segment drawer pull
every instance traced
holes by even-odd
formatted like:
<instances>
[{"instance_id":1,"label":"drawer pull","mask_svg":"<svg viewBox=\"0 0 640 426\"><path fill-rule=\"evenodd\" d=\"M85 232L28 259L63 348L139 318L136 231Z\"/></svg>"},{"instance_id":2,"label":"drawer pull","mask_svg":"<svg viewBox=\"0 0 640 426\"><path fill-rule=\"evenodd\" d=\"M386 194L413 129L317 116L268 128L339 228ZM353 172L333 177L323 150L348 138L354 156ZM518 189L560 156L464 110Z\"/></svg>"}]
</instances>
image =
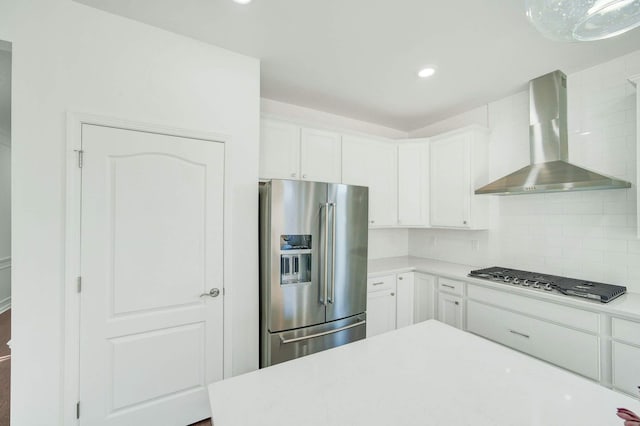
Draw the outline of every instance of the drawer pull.
<instances>
[{"instance_id":1,"label":"drawer pull","mask_svg":"<svg viewBox=\"0 0 640 426\"><path fill-rule=\"evenodd\" d=\"M445 284L440 284L444 287L451 288L451 289L455 289L455 287L451 285Z\"/></svg>"},{"instance_id":2,"label":"drawer pull","mask_svg":"<svg viewBox=\"0 0 640 426\"><path fill-rule=\"evenodd\" d=\"M378 282L375 282L371 284L375 286L384 284L384 282L382 281Z\"/></svg>"},{"instance_id":3,"label":"drawer pull","mask_svg":"<svg viewBox=\"0 0 640 426\"><path fill-rule=\"evenodd\" d=\"M513 330L510 329L509 331L510 333L518 335L528 339L530 338L530 336L526 334Z\"/></svg>"}]
</instances>

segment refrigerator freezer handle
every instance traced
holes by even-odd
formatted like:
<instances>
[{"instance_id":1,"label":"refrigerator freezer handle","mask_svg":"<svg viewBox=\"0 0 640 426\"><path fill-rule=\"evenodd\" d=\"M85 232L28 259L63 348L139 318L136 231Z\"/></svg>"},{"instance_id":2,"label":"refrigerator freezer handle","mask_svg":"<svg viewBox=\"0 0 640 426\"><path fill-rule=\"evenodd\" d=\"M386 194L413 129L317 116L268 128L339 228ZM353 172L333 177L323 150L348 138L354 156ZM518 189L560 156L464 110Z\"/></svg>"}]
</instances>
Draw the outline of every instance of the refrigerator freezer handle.
<instances>
[{"instance_id":1,"label":"refrigerator freezer handle","mask_svg":"<svg viewBox=\"0 0 640 426\"><path fill-rule=\"evenodd\" d=\"M328 301L333 304L335 297L335 270L336 248L336 203L330 203L329 206L331 207L332 215L332 235L331 266L331 294Z\"/></svg>"}]
</instances>

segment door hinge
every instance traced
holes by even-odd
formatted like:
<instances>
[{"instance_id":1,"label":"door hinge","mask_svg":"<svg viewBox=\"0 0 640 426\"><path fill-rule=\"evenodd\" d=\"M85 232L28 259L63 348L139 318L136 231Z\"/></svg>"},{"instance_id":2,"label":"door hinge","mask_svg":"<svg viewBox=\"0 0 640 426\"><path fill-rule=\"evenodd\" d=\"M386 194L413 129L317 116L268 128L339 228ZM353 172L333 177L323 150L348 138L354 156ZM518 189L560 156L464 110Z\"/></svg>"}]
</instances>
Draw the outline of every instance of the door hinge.
<instances>
[{"instance_id":1,"label":"door hinge","mask_svg":"<svg viewBox=\"0 0 640 426\"><path fill-rule=\"evenodd\" d=\"M82 289L82 280L81 276L78 276L77 279L77 292L80 293Z\"/></svg>"},{"instance_id":2,"label":"door hinge","mask_svg":"<svg viewBox=\"0 0 640 426\"><path fill-rule=\"evenodd\" d=\"M78 401L76 405L76 418L79 419L80 417L80 402Z\"/></svg>"},{"instance_id":3,"label":"door hinge","mask_svg":"<svg viewBox=\"0 0 640 426\"><path fill-rule=\"evenodd\" d=\"M77 153L78 159L78 167L81 168L83 167L83 157L84 151L82 150L73 150Z\"/></svg>"}]
</instances>

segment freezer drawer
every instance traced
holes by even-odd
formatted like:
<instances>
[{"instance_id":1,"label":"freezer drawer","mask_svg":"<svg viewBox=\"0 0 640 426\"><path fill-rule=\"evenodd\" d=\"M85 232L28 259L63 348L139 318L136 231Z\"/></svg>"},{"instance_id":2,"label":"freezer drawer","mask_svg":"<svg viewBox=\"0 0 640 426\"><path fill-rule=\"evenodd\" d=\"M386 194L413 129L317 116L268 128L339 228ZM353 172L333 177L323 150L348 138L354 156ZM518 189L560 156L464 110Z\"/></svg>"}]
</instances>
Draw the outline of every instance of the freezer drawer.
<instances>
[{"instance_id":1,"label":"freezer drawer","mask_svg":"<svg viewBox=\"0 0 640 426\"><path fill-rule=\"evenodd\" d=\"M262 368L349 343L366 338L366 313L324 324L277 333L266 333L261 342L262 346L260 364Z\"/></svg>"}]
</instances>

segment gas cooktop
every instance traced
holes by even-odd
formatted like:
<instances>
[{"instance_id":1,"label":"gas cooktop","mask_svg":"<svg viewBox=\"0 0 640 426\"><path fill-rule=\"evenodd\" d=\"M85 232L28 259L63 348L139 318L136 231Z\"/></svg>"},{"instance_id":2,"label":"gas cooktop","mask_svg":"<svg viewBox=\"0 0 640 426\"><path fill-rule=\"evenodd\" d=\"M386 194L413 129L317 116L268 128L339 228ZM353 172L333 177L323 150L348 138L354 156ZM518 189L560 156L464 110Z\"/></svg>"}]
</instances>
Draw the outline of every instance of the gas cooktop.
<instances>
[{"instance_id":1,"label":"gas cooktop","mask_svg":"<svg viewBox=\"0 0 640 426\"><path fill-rule=\"evenodd\" d=\"M492 267L483 269L474 270L469 273L469 277L479 278L526 288L536 290L554 292L569 296L573 296L585 298L601 302L602 303L607 303L622 295L626 292L626 287L563 277L505 268L503 267Z\"/></svg>"}]
</instances>

